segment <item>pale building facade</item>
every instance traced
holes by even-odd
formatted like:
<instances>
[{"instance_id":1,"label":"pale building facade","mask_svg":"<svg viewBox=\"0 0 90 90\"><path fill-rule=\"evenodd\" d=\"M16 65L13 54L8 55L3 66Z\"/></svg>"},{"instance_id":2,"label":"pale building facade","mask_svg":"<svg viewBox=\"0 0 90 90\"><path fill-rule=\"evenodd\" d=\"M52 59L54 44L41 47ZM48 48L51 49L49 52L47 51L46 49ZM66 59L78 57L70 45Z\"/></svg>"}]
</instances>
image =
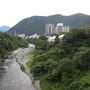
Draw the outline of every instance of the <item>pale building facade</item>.
<instances>
[{"instance_id":1,"label":"pale building facade","mask_svg":"<svg viewBox=\"0 0 90 90\"><path fill-rule=\"evenodd\" d=\"M55 31L54 24L45 24L45 34L46 34L50 35L55 33Z\"/></svg>"},{"instance_id":2,"label":"pale building facade","mask_svg":"<svg viewBox=\"0 0 90 90\"><path fill-rule=\"evenodd\" d=\"M56 34L60 34L62 32L69 32L69 26L64 26L63 23L59 23L55 26L54 24L46 24L45 27L45 35L47 36Z\"/></svg>"},{"instance_id":3,"label":"pale building facade","mask_svg":"<svg viewBox=\"0 0 90 90\"><path fill-rule=\"evenodd\" d=\"M20 34L16 36L19 36L17 37L25 38L25 34Z\"/></svg>"}]
</instances>

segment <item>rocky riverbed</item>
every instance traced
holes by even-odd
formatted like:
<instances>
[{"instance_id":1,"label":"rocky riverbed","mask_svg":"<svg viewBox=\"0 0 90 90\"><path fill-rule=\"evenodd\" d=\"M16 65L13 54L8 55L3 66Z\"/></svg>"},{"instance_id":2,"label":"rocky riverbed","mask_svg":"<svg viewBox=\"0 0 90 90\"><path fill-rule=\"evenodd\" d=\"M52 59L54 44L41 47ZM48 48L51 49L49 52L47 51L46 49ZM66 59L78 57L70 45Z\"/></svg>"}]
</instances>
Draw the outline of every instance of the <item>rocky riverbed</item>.
<instances>
[{"instance_id":1,"label":"rocky riverbed","mask_svg":"<svg viewBox=\"0 0 90 90\"><path fill-rule=\"evenodd\" d=\"M0 68L0 90L37 90L35 86L32 84L32 80L26 73L22 72L21 68L20 70L20 66L16 61L16 57L19 57L20 61L21 64L25 64L27 62L28 58L27 53L28 53L34 49L30 46L29 48L22 49L20 48L13 52L12 56L11 54L9 58L5 60L6 61L2 64L2 68Z\"/></svg>"},{"instance_id":2,"label":"rocky riverbed","mask_svg":"<svg viewBox=\"0 0 90 90\"><path fill-rule=\"evenodd\" d=\"M21 49L23 48L18 48L17 50L13 52L16 57L18 63L22 66L23 65L25 69L24 71L30 78L34 86L37 90L40 90L40 87L39 80L35 81L33 77L33 74L29 71L31 70L27 68L26 64L28 61L29 59L30 61L30 52L32 52L35 48L35 46L31 44L30 43L28 48Z\"/></svg>"}]
</instances>

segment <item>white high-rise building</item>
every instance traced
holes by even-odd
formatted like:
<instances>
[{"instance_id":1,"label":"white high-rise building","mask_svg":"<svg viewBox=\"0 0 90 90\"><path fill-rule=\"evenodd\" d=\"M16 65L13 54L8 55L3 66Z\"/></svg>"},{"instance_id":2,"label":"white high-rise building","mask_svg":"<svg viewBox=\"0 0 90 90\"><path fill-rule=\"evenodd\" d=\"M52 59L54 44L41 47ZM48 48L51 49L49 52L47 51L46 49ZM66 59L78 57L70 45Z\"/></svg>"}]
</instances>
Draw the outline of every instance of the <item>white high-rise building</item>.
<instances>
[{"instance_id":1,"label":"white high-rise building","mask_svg":"<svg viewBox=\"0 0 90 90\"><path fill-rule=\"evenodd\" d=\"M69 26L63 26L63 23L59 23L55 26L54 24L45 24L45 35L47 36L56 34L60 34L62 32L69 32Z\"/></svg>"},{"instance_id":2,"label":"white high-rise building","mask_svg":"<svg viewBox=\"0 0 90 90\"><path fill-rule=\"evenodd\" d=\"M45 34L48 35L53 35L55 32L54 24L45 24Z\"/></svg>"}]
</instances>

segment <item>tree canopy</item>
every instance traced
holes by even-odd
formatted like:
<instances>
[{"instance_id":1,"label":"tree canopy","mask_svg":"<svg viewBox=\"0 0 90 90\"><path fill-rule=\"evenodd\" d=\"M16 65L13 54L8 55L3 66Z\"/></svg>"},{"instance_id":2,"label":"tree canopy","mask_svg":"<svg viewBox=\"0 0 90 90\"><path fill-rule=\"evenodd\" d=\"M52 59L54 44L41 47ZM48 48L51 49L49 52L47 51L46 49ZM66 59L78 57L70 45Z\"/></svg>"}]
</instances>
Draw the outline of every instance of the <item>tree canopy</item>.
<instances>
[{"instance_id":1,"label":"tree canopy","mask_svg":"<svg viewBox=\"0 0 90 90\"><path fill-rule=\"evenodd\" d=\"M8 53L20 47L22 47L23 48L28 46L28 45L27 41L24 40L18 37L15 37L10 35L6 33L0 33L0 62L1 60L2 59L7 56Z\"/></svg>"},{"instance_id":2,"label":"tree canopy","mask_svg":"<svg viewBox=\"0 0 90 90\"><path fill-rule=\"evenodd\" d=\"M35 79L39 79L41 83L41 86L42 90L89 90L90 88L90 82L85 81L85 79L82 83L82 77L83 77L87 74L85 73L90 71L90 29L80 29L76 28L67 33L66 33L62 40L55 39L57 40L53 43L52 42L52 47L50 47L50 43L47 42L47 39L45 39L39 38L36 43L36 48L34 52L34 56L32 65L31 66L31 71L33 72ZM90 77L89 75L88 79ZM89 74L90 76L90 73Z\"/></svg>"}]
</instances>

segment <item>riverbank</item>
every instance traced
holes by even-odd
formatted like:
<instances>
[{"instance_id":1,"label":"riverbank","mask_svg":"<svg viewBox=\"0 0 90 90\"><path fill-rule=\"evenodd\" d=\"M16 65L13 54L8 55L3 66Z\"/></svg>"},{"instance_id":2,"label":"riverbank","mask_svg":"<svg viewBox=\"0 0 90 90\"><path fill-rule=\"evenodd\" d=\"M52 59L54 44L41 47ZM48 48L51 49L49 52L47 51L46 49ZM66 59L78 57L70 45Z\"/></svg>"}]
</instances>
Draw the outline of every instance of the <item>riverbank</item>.
<instances>
[{"instance_id":1,"label":"riverbank","mask_svg":"<svg viewBox=\"0 0 90 90\"><path fill-rule=\"evenodd\" d=\"M0 69L0 90L37 90L32 83L31 79L26 73L22 72L21 68L20 70L20 65L16 62L16 58L15 58L14 54L10 54L12 55L9 55L7 59L5 59L3 63L0 65L2 65Z\"/></svg>"},{"instance_id":2,"label":"riverbank","mask_svg":"<svg viewBox=\"0 0 90 90\"><path fill-rule=\"evenodd\" d=\"M22 70L23 71L29 76L32 82L32 83L36 89L36 90L40 90L40 88L39 81L35 81L33 77L33 75L30 71L30 70L27 66L26 64L30 59L32 56L30 55L31 51L32 53L35 47L34 45L29 45L29 47L27 48L21 49L23 48L19 48L12 53L15 55L17 63L18 62L20 66L20 67Z\"/></svg>"}]
</instances>

